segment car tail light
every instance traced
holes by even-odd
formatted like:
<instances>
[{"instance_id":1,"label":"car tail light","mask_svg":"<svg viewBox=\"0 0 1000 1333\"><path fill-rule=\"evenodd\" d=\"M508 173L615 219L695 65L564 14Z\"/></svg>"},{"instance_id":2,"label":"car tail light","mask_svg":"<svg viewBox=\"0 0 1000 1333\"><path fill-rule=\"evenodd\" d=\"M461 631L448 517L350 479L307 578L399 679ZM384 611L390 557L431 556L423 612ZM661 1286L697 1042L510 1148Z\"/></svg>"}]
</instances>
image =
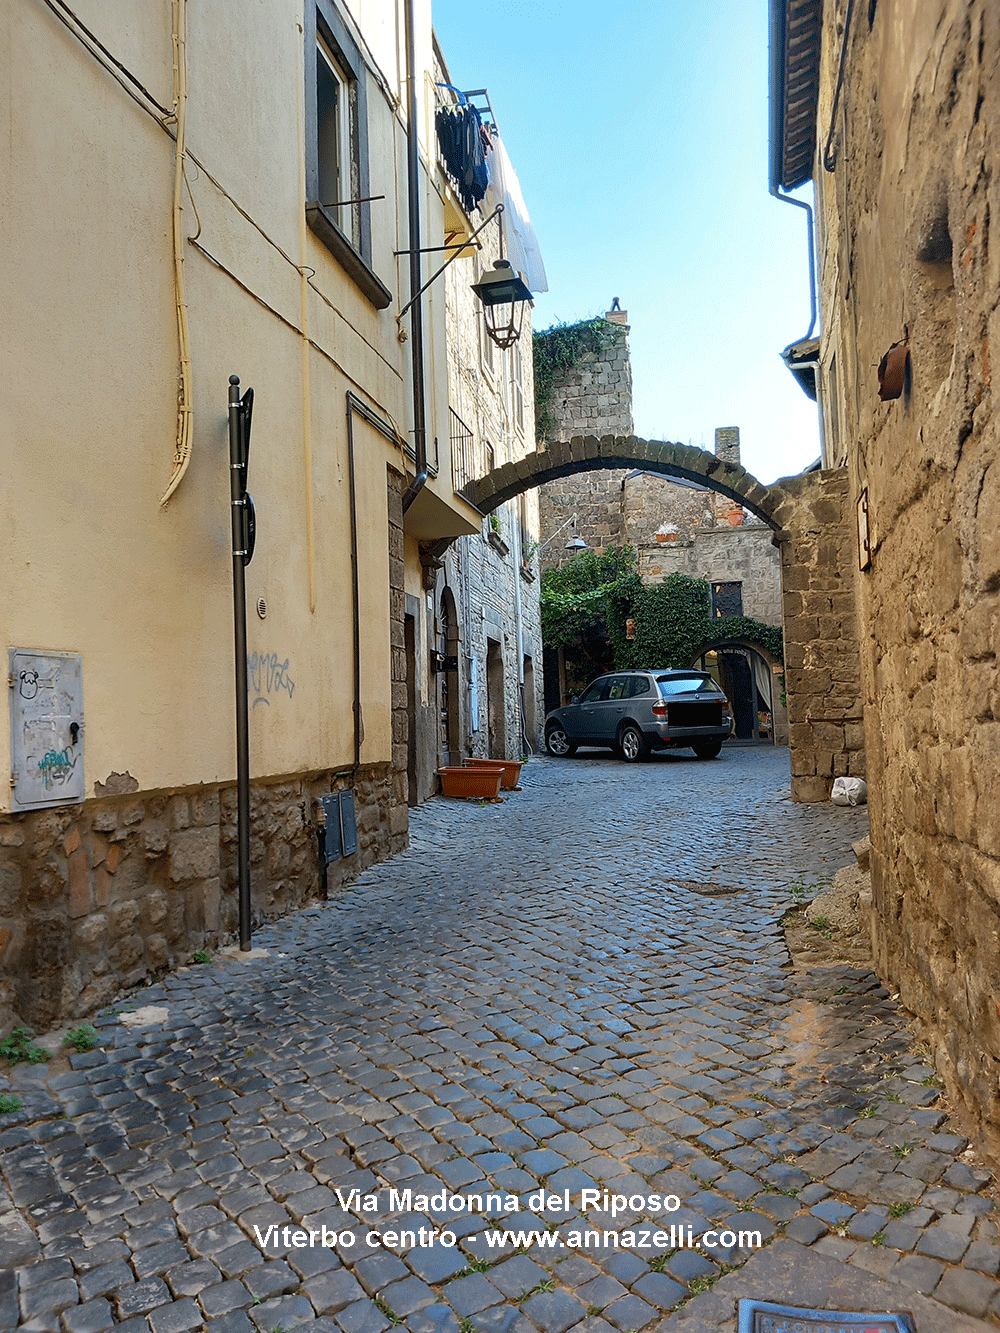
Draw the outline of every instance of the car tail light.
<instances>
[{"instance_id":1,"label":"car tail light","mask_svg":"<svg viewBox=\"0 0 1000 1333\"><path fill-rule=\"evenodd\" d=\"M668 707L666 703L660 702L652 705L652 713L658 717L667 717L668 713Z\"/></svg>"}]
</instances>

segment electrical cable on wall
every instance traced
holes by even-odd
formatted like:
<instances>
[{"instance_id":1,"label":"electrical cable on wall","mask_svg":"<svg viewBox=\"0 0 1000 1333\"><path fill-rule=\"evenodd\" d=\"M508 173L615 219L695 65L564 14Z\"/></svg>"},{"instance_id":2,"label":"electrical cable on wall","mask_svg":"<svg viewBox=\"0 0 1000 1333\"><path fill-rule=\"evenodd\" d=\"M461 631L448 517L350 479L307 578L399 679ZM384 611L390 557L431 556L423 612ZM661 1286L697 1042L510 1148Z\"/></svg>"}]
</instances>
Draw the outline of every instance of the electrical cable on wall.
<instances>
[{"instance_id":1,"label":"electrical cable on wall","mask_svg":"<svg viewBox=\"0 0 1000 1333\"><path fill-rule=\"evenodd\" d=\"M174 289L178 334L180 371L178 394L178 417L173 474L160 502L161 507L166 505L180 484L190 462L193 421L192 409L190 345L184 279L183 193L185 184L185 154L187 86L186 43L186 0L172 0L174 66L173 71L175 131L175 160L172 222L174 261Z\"/></svg>"}]
</instances>

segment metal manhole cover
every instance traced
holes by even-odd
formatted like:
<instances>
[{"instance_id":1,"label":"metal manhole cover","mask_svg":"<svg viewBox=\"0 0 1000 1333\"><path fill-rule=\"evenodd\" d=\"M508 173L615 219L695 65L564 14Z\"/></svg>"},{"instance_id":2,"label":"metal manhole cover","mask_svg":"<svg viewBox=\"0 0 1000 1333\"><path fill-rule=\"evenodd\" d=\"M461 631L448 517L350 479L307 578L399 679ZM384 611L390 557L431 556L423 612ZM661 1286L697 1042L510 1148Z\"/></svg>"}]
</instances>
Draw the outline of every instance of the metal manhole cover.
<instances>
[{"instance_id":1,"label":"metal manhole cover","mask_svg":"<svg viewBox=\"0 0 1000 1333\"><path fill-rule=\"evenodd\" d=\"M873 1313L813 1310L754 1300L740 1300L738 1333L916 1333L909 1316L902 1314Z\"/></svg>"}]
</instances>

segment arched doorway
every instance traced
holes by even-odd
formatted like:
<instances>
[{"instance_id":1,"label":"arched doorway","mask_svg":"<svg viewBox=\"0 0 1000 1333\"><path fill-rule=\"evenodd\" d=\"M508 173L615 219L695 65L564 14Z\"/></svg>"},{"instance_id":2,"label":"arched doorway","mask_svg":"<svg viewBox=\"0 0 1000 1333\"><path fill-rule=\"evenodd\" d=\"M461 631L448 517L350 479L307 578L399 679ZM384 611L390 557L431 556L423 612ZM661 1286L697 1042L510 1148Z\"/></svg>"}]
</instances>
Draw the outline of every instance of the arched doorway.
<instances>
[{"instance_id":1,"label":"arched doorway","mask_svg":"<svg viewBox=\"0 0 1000 1333\"><path fill-rule=\"evenodd\" d=\"M537 747L536 722L536 688L535 684L533 660L531 656L524 656L523 663L522 711L524 738L533 749Z\"/></svg>"},{"instance_id":2,"label":"arched doorway","mask_svg":"<svg viewBox=\"0 0 1000 1333\"><path fill-rule=\"evenodd\" d=\"M439 711L439 749L443 765L461 762L460 708L458 663L460 646L457 610L453 593L447 586L442 591L439 617L438 650L445 659L444 668L438 673L439 689L438 701Z\"/></svg>"},{"instance_id":3,"label":"arched doorway","mask_svg":"<svg viewBox=\"0 0 1000 1333\"><path fill-rule=\"evenodd\" d=\"M722 640L704 647L691 665L709 672L726 693L732 705L735 725L734 740L749 744L788 744L787 714L783 697L783 668L781 663L759 645L740 640Z\"/></svg>"}]
</instances>

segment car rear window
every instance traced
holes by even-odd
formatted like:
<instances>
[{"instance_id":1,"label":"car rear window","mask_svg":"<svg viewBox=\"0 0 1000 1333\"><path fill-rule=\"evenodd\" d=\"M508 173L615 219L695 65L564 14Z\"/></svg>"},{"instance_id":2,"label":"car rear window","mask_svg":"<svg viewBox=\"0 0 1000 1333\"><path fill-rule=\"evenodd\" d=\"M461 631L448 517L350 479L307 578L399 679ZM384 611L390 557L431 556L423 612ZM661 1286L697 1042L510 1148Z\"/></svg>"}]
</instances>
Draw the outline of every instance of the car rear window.
<instances>
[{"instance_id":1,"label":"car rear window","mask_svg":"<svg viewBox=\"0 0 1000 1333\"><path fill-rule=\"evenodd\" d=\"M662 676L657 678L657 683L661 696L665 698L673 696L702 692L715 693L719 689L710 675L693 674L684 676Z\"/></svg>"}]
</instances>

